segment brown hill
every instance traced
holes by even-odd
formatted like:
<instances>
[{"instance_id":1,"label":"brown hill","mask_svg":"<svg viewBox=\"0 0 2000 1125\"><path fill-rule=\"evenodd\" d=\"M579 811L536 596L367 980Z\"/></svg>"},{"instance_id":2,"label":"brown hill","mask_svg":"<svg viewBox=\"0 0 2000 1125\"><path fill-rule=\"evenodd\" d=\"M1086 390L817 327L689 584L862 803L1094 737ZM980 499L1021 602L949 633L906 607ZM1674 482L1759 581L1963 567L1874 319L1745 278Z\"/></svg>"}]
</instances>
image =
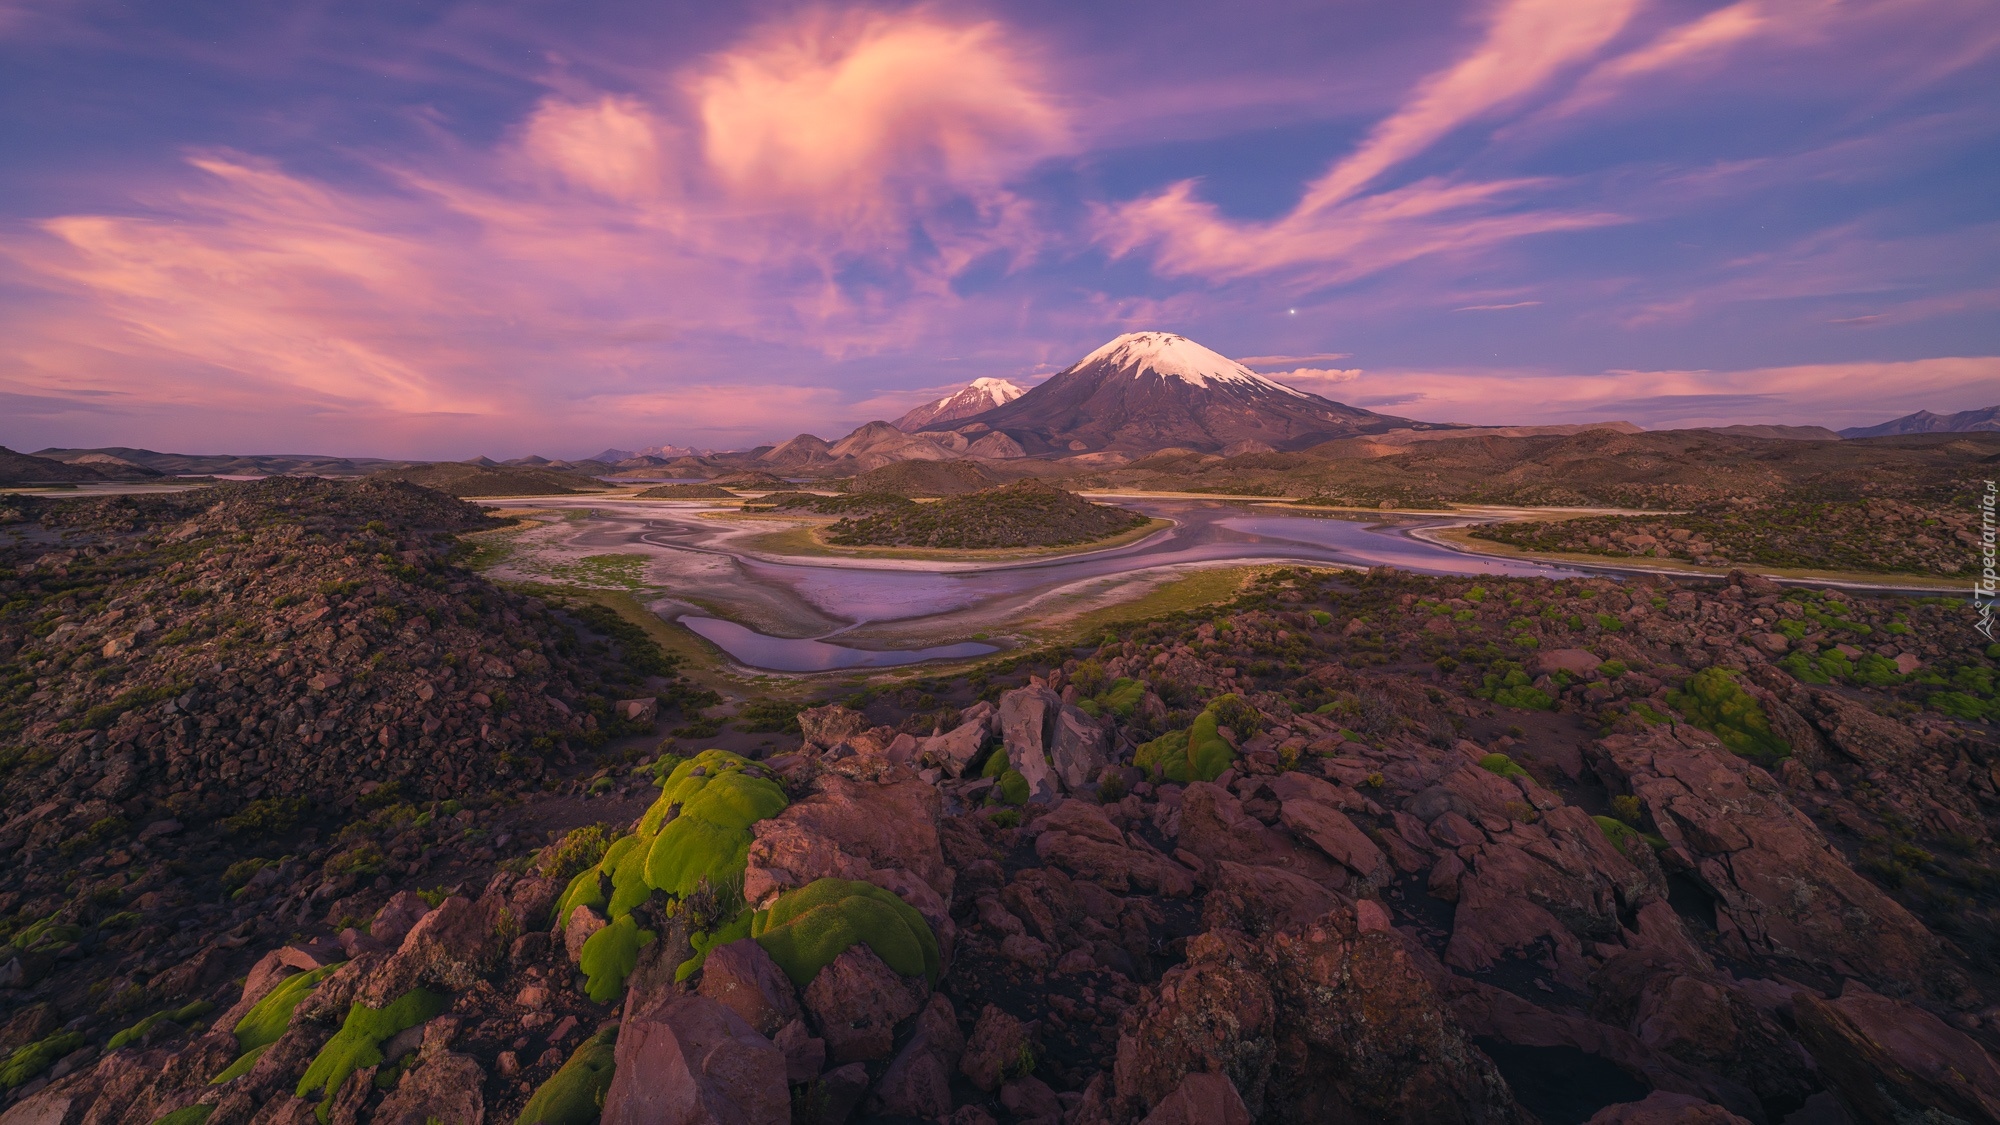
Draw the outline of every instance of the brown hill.
<instances>
[{"instance_id":1,"label":"brown hill","mask_svg":"<svg viewBox=\"0 0 2000 1125\"><path fill-rule=\"evenodd\" d=\"M1148 518L1125 509L1095 504L1067 491L1031 478L1012 484L858 518L843 519L828 530L827 540L836 544L978 549L1067 545L1103 539L1146 524Z\"/></svg>"},{"instance_id":2,"label":"brown hill","mask_svg":"<svg viewBox=\"0 0 2000 1125\"><path fill-rule=\"evenodd\" d=\"M54 459L15 452L0 446L0 484L9 485L98 482L105 481L106 476L85 465L71 465Z\"/></svg>"},{"instance_id":3,"label":"brown hill","mask_svg":"<svg viewBox=\"0 0 2000 1125\"><path fill-rule=\"evenodd\" d=\"M993 473L968 460L906 461L893 463L857 476L847 484L847 491L858 493L882 493L912 497L939 497L966 494L989 488L1001 482Z\"/></svg>"},{"instance_id":4,"label":"brown hill","mask_svg":"<svg viewBox=\"0 0 2000 1125\"><path fill-rule=\"evenodd\" d=\"M1872 496L1913 499L1954 495L1979 474L1991 472L1989 459L2000 454L2000 437L1982 434L1929 435L1830 442L1758 438L1694 430L1622 434L1594 429L1578 435L1517 438L1473 437L1424 442L1389 455L1354 456L1352 440L1330 443L1300 454L1264 454L1214 460L1188 456L1158 457L1085 478L1090 482L1129 487L1311 497L1373 506L1382 501L1684 508L1721 500L1782 492L1829 499Z\"/></svg>"},{"instance_id":5,"label":"brown hill","mask_svg":"<svg viewBox=\"0 0 2000 1125\"><path fill-rule=\"evenodd\" d=\"M578 474L541 469L483 465L465 462L445 462L385 470L372 474L370 479L407 481L457 497L483 497L560 494L603 491L600 482Z\"/></svg>"},{"instance_id":6,"label":"brown hill","mask_svg":"<svg viewBox=\"0 0 2000 1125\"><path fill-rule=\"evenodd\" d=\"M711 484L687 484L683 483L662 485L637 493L637 498L684 499L736 499L736 494L724 488Z\"/></svg>"}]
</instances>

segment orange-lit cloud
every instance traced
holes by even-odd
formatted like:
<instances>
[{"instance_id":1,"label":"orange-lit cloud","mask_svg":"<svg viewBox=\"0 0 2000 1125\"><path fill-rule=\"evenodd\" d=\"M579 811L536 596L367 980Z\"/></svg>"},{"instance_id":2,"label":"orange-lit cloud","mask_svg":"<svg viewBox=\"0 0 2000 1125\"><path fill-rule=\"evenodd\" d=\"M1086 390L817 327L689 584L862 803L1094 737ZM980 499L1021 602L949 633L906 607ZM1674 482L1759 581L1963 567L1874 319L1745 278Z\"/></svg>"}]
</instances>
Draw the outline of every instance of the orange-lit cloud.
<instances>
[{"instance_id":1,"label":"orange-lit cloud","mask_svg":"<svg viewBox=\"0 0 2000 1125\"><path fill-rule=\"evenodd\" d=\"M905 343L952 297L948 279L974 257L1038 238L1004 180L1066 142L1066 122L1036 68L989 23L962 23L919 11L780 21L657 81L649 94L548 94L489 152L381 164L390 190L363 194L230 152L192 155L183 187L125 213L62 215L0 245L12 275L43 294L47 314L23 319L0 391L36 400L101 390L126 411L175 403L249 414L278 399L348 416L652 418L677 430L743 431L755 422L825 428L841 394L740 376L718 353L679 348L676 363L662 357L693 334L843 356ZM839 277L858 255L872 258L868 287ZM904 254L913 229L922 229L926 255Z\"/></svg>"},{"instance_id":2,"label":"orange-lit cloud","mask_svg":"<svg viewBox=\"0 0 2000 1125\"><path fill-rule=\"evenodd\" d=\"M553 97L544 100L530 116L523 131L522 147L531 161L558 174L567 182L631 204L656 196L667 173L667 156L661 135L668 130L649 109L633 98L607 96L581 104Z\"/></svg>"},{"instance_id":3,"label":"orange-lit cloud","mask_svg":"<svg viewBox=\"0 0 2000 1125\"><path fill-rule=\"evenodd\" d=\"M880 205L883 196L913 184L940 184L975 190L989 187L1066 143L1067 123L1032 66L1008 45L996 23L955 24L927 18L861 13L840 17L825 15L772 26L716 58L689 82L702 126L704 154L717 177L739 196L767 199L801 199L843 210Z\"/></svg>"}]
</instances>

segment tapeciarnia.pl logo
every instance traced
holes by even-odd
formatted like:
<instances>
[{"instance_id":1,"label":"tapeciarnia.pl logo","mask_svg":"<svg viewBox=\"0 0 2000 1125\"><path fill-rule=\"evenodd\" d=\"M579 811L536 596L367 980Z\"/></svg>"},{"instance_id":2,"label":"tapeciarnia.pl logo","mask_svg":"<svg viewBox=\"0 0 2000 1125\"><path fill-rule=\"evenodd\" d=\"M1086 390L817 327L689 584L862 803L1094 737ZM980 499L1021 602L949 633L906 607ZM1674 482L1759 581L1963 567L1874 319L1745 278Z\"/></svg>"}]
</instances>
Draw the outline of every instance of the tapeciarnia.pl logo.
<instances>
[{"instance_id":1,"label":"tapeciarnia.pl logo","mask_svg":"<svg viewBox=\"0 0 2000 1125\"><path fill-rule=\"evenodd\" d=\"M1980 502L1981 510L1980 550L1982 567L1974 586L1973 601L1979 613L1979 621L1975 628L1991 642L1996 640L1994 608L2000 593L2000 563L1996 563L1996 499L2000 499L2000 491L1993 480L1987 480Z\"/></svg>"}]
</instances>

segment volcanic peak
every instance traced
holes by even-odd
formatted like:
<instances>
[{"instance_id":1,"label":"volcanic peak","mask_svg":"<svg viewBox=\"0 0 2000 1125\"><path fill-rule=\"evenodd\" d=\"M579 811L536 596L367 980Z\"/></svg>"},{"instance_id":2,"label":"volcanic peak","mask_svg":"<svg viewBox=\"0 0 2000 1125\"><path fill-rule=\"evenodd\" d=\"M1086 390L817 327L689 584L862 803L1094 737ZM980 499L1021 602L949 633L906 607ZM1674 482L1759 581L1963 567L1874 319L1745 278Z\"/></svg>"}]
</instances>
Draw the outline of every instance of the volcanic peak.
<instances>
[{"instance_id":1,"label":"volcanic peak","mask_svg":"<svg viewBox=\"0 0 2000 1125\"><path fill-rule=\"evenodd\" d=\"M1122 371L1128 370L1135 376L1148 371L1205 388L1212 382L1245 384L1301 398L1311 396L1253 372L1241 364L1178 334L1158 331L1147 331L1121 335L1092 352L1075 366L1079 369L1101 364Z\"/></svg>"}]
</instances>

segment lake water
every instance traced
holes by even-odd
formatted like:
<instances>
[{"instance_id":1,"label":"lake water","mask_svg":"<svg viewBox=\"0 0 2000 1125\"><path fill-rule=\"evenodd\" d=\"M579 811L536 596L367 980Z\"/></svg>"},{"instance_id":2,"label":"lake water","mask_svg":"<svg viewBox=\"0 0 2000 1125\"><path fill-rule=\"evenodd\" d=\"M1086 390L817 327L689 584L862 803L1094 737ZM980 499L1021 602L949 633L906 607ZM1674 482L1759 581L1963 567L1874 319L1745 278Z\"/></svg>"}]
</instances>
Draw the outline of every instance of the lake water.
<instances>
[{"instance_id":1,"label":"lake water","mask_svg":"<svg viewBox=\"0 0 2000 1125\"><path fill-rule=\"evenodd\" d=\"M745 666L783 672L806 672L856 668L894 667L936 659L962 659L998 652L997 646L973 642L900 650L868 650L839 645L815 639L771 637L721 619L684 614L679 622L719 647Z\"/></svg>"},{"instance_id":2,"label":"lake water","mask_svg":"<svg viewBox=\"0 0 2000 1125\"><path fill-rule=\"evenodd\" d=\"M660 608L748 667L791 672L880 667L985 654L995 647L962 641L970 632L1005 634L1055 611L1137 595L1153 583L1202 566L1281 563L1354 567L1390 566L1426 574L1572 577L1585 572L1573 568L1470 554L1410 536L1411 528L1461 522L1444 518L1412 525L1388 525L1216 501L1147 499L1117 501L1149 515L1174 520L1174 526L1137 543L1045 561L982 564L906 562L766 557L745 546L761 527L705 517L713 508L698 502L657 504L576 500L562 506L591 509L569 537L572 548L647 553L649 582L671 597Z\"/></svg>"}]
</instances>

